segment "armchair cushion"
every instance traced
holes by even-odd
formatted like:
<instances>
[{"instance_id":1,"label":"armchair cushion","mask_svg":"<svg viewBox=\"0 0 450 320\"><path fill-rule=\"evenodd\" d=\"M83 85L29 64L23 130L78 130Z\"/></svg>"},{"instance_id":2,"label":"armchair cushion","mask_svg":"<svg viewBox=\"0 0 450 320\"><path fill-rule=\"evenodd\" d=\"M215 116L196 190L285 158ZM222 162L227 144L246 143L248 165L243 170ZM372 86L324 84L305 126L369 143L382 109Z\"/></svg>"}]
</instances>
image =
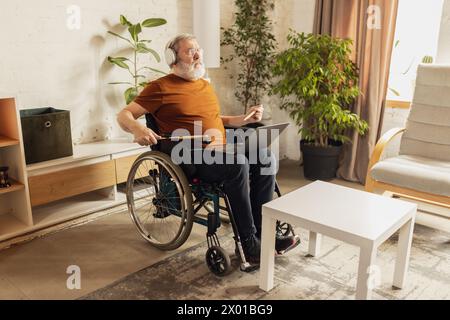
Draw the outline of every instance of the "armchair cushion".
<instances>
[{"instance_id":1,"label":"armchair cushion","mask_svg":"<svg viewBox=\"0 0 450 320\"><path fill-rule=\"evenodd\" d=\"M428 157L437 160L450 161L450 71L450 65L437 65L421 64L418 69L415 90L410 113L406 125L406 130L402 138L399 154L404 155Z\"/></svg>"},{"instance_id":2,"label":"armchair cushion","mask_svg":"<svg viewBox=\"0 0 450 320\"><path fill-rule=\"evenodd\" d=\"M406 188L433 194L446 196L450 196L450 162L437 160L420 156L401 155L396 157L386 159L375 164L370 171L371 177L377 181Z\"/></svg>"}]
</instances>

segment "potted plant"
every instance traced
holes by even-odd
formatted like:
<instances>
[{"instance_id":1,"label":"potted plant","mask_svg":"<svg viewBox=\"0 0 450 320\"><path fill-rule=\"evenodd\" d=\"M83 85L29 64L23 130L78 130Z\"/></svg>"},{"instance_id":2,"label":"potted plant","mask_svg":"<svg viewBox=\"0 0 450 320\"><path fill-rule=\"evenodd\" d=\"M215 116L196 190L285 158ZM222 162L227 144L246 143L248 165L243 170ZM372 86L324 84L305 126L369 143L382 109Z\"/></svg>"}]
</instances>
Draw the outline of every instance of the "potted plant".
<instances>
[{"instance_id":1,"label":"potted plant","mask_svg":"<svg viewBox=\"0 0 450 320\"><path fill-rule=\"evenodd\" d=\"M131 79L130 81L109 83L115 85L125 85L129 86L124 92L126 104L128 104L134 100L139 93L148 83L144 74L142 74L144 70L150 71L162 74L167 74L164 72L148 66L138 66L138 54L150 55L153 58L159 63L161 60L159 54L153 49L148 46L153 41L139 38L143 28L151 28L160 26L167 23L166 19L158 18L150 18L136 24L131 23L124 15L120 15L120 24L128 30L129 38L120 35L109 30L108 33L126 42L133 53L132 59L128 59L127 57L114 57L108 56L107 60L111 63L121 68L125 69L130 73Z\"/></svg>"},{"instance_id":2,"label":"potted plant","mask_svg":"<svg viewBox=\"0 0 450 320\"><path fill-rule=\"evenodd\" d=\"M342 144L350 141L349 136L352 129L363 135L368 131L368 124L357 115L349 110L350 106L360 94L358 83L358 70L356 65L350 58L352 40L333 38L327 35L319 35L300 33L291 30L287 38L290 47L276 56L273 71L276 80L272 88L271 94L278 94L282 99L281 109L287 110L297 126L302 137L300 147L303 155L304 171L305 177L312 180L329 180L335 177L338 165Z\"/></svg>"},{"instance_id":3,"label":"potted plant","mask_svg":"<svg viewBox=\"0 0 450 320\"><path fill-rule=\"evenodd\" d=\"M223 34L221 46L231 46L234 52L226 58L221 58L221 62L225 64L234 60L238 62L239 68L239 72L237 76L237 89L235 95L238 101L242 103L245 114L249 107L260 104L262 97L270 90L271 72L271 67L275 53L276 43L275 37L272 32L272 23L268 15L269 10L274 10L274 5L273 0L235 0L235 6L239 9L235 14L235 21L232 26L226 29L222 28Z\"/></svg>"}]
</instances>

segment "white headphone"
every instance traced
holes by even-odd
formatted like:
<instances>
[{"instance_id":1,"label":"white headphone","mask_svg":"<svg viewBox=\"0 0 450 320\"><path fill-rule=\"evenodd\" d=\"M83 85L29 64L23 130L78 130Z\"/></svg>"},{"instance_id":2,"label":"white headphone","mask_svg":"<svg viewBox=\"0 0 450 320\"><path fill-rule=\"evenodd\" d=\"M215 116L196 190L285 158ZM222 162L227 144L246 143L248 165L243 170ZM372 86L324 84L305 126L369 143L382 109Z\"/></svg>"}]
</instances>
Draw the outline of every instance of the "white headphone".
<instances>
[{"instance_id":1,"label":"white headphone","mask_svg":"<svg viewBox=\"0 0 450 320\"><path fill-rule=\"evenodd\" d=\"M177 58L177 53L174 49L173 47L174 43L174 40L171 41L167 43L165 50L165 58L166 62L170 68L172 68L174 64L178 63Z\"/></svg>"}]
</instances>

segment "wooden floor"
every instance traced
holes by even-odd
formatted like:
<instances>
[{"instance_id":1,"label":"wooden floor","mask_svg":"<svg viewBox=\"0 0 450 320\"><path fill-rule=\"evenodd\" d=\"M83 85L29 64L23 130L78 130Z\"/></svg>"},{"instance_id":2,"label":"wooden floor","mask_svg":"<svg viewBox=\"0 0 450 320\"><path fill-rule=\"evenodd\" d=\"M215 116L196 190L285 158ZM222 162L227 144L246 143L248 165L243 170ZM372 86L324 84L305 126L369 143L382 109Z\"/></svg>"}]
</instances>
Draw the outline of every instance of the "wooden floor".
<instances>
[{"instance_id":1,"label":"wooden floor","mask_svg":"<svg viewBox=\"0 0 450 320\"><path fill-rule=\"evenodd\" d=\"M125 206L117 208L108 214L86 224L44 236L0 251L0 299L74 299L85 295L170 256L197 244L205 240L205 227L196 225L187 243L177 250L172 252L162 252L151 247L140 237L131 221ZM293 161L281 161L278 178L283 194L310 183L310 181L304 179L298 163ZM69 290L66 285L69 275L66 270L73 265L81 267L81 290ZM364 189L361 185L335 179L333 182L359 189ZM230 232L229 226L219 229L222 234Z\"/></svg>"}]
</instances>

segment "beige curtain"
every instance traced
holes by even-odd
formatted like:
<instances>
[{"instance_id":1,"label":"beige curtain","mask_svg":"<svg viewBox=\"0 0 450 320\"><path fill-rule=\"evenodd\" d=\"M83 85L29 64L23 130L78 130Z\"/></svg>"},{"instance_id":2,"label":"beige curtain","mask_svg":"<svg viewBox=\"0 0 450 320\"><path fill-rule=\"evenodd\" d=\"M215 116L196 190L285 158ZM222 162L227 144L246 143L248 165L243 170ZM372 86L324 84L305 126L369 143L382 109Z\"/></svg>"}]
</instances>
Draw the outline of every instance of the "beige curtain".
<instances>
[{"instance_id":1,"label":"beige curtain","mask_svg":"<svg viewBox=\"0 0 450 320\"><path fill-rule=\"evenodd\" d=\"M358 100L355 104L352 111L368 122L370 128L368 133L363 138L355 133L352 137L352 144L347 144L344 148L343 157L338 172L338 176L344 179L364 183L368 164L375 145L380 136L383 118L385 99L387 91L390 62L394 39L398 4L398 0L317 0L315 16L314 33L319 34L328 34L335 37L344 38L351 38L354 42L353 59L357 63L360 74L360 86L362 93Z\"/></svg>"}]
</instances>

